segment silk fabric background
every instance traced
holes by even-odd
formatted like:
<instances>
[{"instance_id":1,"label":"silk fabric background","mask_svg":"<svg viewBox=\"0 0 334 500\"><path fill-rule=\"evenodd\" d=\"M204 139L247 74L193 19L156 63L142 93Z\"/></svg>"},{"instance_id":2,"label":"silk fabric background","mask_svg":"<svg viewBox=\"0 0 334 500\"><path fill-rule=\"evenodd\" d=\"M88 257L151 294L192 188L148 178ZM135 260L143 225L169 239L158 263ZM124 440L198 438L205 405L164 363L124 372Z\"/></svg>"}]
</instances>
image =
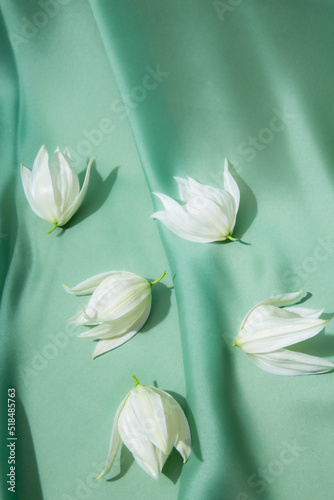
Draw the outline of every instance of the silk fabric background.
<instances>
[{"instance_id":1,"label":"silk fabric background","mask_svg":"<svg viewBox=\"0 0 334 500\"><path fill-rule=\"evenodd\" d=\"M334 205L333 88L333 4L328 1L157 1L1 0L1 10L1 271L3 295L1 312L2 426L2 476L7 475L7 388L17 388L17 498L40 500L76 499L239 500L332 500L334 495L333 465L333 374L305 377L277 377L261 371L240 351L232 347L242 316L258 301L273 294L304 289L308 307L325 308L325 319L333 316ZM143 383L170 391L184 407L191 426L194 448L187 464L173 451L158 482L153 480L134 463L129 452L122 450L107 480L94 481L106 458L113 419L117 406L132 386L132 373ZM80 331L65 323L87 300L68 296L61 287L62 280L71 286L93 275L112 269L128 270L154 280L167 268L167 277L153 289L153 311L144 329L128 343L92 362L93 341L75 338ZM157 190L177 198L175 175L222 187L222 169L225 155L235 164L233 172L241 191L241 203L234 235L250 243L197 244L181 240L148 217L161 205L150 193ZM78 172L84 171L88 158L97 155L84 205L65 228L46 234L50 226L31 211L22 189L18 163L30 167L42 143L51 154L57 145L70 148ZM304 352L334 358L334 327L330 321L321 335L297 347ZM2 478L3 498L15 498Z\"/></svg>"}]
</instances>

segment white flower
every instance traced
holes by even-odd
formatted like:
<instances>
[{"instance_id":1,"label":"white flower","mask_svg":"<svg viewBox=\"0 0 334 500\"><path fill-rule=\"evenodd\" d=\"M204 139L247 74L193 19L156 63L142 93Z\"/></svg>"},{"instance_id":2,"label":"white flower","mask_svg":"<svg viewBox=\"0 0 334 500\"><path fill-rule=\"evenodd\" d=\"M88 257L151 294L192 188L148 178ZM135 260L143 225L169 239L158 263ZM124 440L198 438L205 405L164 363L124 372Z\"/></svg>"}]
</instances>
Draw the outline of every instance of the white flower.
<instances>
[{"instance_id":1,"label":"white flower","mask_svg":"<svg viewBox=\"0 0 334 500\"><path fill-rule=\"evenodd\" d=\"M69 320L78 325L93 326L95 327L80 334L79 337L91 338L99 341L93 354L93 358L117 347L133 337L143 326L149 316L151 308L151 288L165 276L166 272L157 280L151 282L133 273L121 271L112 271L97 275L80 283L72 289L63 284L66 291L75 295L81 295L92 294L87 306Z\"/></svg>"},{"instance_id":2,"label":"white flower","mask_svg":"<svg viewBox=\"0 0 334 500\"><path fill-rule=\"evenodd\" d=\"M43 144L37 155L31 172L27 167L21 165L21 176L26 197L32 209L38 216L54 225L49 233L53 231L56 227L65 225L78 209L84 198L88 186L90 171L94 158L89 161L83 186L80 191L78 176L73 166L69 152L66 148L63 153L57 147L49 168L49 158L48 153Z\"/></svg>"},{"instance_id":3,"label":"white flower","mask_svg":"<svg viewBox=\"0 0 334 500\"><path fill-rule=\"evenodd\" d=\"M175 177L179 187L179 196L183 204L181 205L173 199L161 193L153 193L160 199L164 206L165 210L154 213L151 217L159 220L164 224L173 232L180 237L195 242L206 243L216 241L222 241L228 239L234 241L237 239L231 237L235 225L237 212L239 207L240 195L239 189L236 182L228 170L228 160L225 158L224 177L224 190L206 185L200 183L190 177L186 179Z\"/></svg>"},{"instance_id":4,"label":"white flower","mask_svg":"<svg viewBox=\"0 0 334 500\"><path fill-rule=\"evenodd\" d=\"M137 385L127 395L118 408L115 416L107 462L103 471L96 479L100 478L109 470L113 463L122 442L129 449L139 466L156 480L174 446L179 451L185 463L189 455L191 447L191 439L189 426L183 410L173 397L164 391L156 388L139 384L134 376Z\"/></svg>"},{"instance_id":5,"label":"white flower","mask_svg":"<svg viewBox=\"0 0 334 500\"><path fill-rule=\"evenodd\" d=\"M300 298L302 291L280 295L268 298L255 306L249 311L243 320L234 345L242 349L258 366L264 370L277 375L299 375L323 373L333 370L334 364L325 359L285 349L284 348L317 335L324 327L326 320L318 319L323 311L305 308L297 305L281 309L281 306L286 306L295 302Z\"/></svg>"}]
</instances>

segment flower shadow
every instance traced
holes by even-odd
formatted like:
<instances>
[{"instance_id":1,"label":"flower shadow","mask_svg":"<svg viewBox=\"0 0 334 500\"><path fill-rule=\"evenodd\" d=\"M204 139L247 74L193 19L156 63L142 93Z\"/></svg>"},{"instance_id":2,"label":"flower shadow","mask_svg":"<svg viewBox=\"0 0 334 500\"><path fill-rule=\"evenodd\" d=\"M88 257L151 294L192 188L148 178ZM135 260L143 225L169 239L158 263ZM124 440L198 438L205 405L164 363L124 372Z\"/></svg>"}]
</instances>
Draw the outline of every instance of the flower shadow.
<instances>
[{"instance_id":1,"label":"flower shadow","mask_svg":"<svg viewBox=\"0 0 334 500\"><path fill-rule=\"evenodd\" d=\"M85 198L79 209L65 226L61 228L63 230L57 234L57 237L62 236L66 231L79 223L93 214L98 210L99 210L106 200L109 195L118 175L119 166L115 167L109 174L105 180L103 181L101 176L96 169L96 161L94 161L91 171L89 184ZM82 186L85 174L85 170L79 174L79 180L80 184Z\"/></svg>"},{"instance_id":2,"label":"flower shadow","mask_svg":"<svg viewBox=\"0 0 334 500\"><path fill-rule=\"evenodd\" d=\"M164 283L159 282L152 287L152 308L149 317L147 321L143 327L138 333L146 333L161 322L167 315L171 306L171 288L167 287Z\"/></svg>"},{"instance_id":3,"label":"flower shadow","mask_svg":"<svg viewBox=\"0 0 334 500\"><path fill-rule=\"evenodd\" d=\"M229 169L237 183L240 191L240 203L235 226L232 236L238 238L237 242L246 245L251 245L251 243L241 240L241 238L252 224L256 216L258 211L256 198L252 190L248 185L240 176L233 165L229 161ZM212 245L222 245L235 244L235 242L228 239L225 240L213 242Z\"/></svg>"},{"instance_id":4,"label":"flower shadow","mask_svg":"<svg viewBox=\"0 0 334 500\"><path fill-rule=\"evenodd\" d=\"M249 435L249 424L252 425L252 422L246 422L244 418L244 405L240 383L236 374L236 368L231 355L231 348L229 342L224 337L225 346L222 352L222 357L224 369L224 379L225 383L221 385L220 390L221 399L225 405L222 408L225 418L225 423L229 431L229 444L234 451L233 458L238 464L239 472L239 479L237 483L231 483L231 487L234 491L227 492L227 498L237 498L243 495L240 491L241 486L241 478L246 478L242 487L249 490L249 495L253 494L247 481L260 467L258 452L252 445L252 440ZM266 500L273 500L271 495L267 492ZM235 491L237 487L239 491Z\"/></svg>"},{"instance_id":5,"label":"flower shadow","mask_svg":"<svg viewBox=\"0 0 334 500\"><path fill-rule=\"evenodd\" d=\"M36 500L43 500L43 497L35 449L31 431L27 415L21 400L18 397L16 401L17 407L17 413L20 417L18 423L17 428L20 438L20 447L18 450L18 463L20 478L18 485L18 495L22 494L25 498L30 498Z\"/></svg>"},{"instance_id":6,"label":"flower shadow","mask_svg":"<svg viewBox=\"0 0 334 500\"><path fill-rule=\"evenodd\" d=\"M229 169L237 183L240 191L240 203L239 210L237 215L236 224L233 232L233 236L241 238L251 225L256 217L258 211L256 198L253 192L246 182L242 179L234 167L230 162L229 164Z\"/></svg>"},{"instance_id":7,"label":"flower shadow","mask_svg":"<svg viewBox=\"0 0 334 500\"><path fill-rule=\"evenodd\" d=\"M185 398L177 393L167 390L167 391L179 404L185 412L191 431L191 453L194 453L199 460L202 461L202 457L197 429L193 415ZM174 447L164 466L162 473L167 477L175 484L177 483L181 474L183 466L183 460L181 456L177 450ZM158 382L154 381L154 386L157 387L157 383Z\"/></svg>"},{"instance_id":8,"label":"flower shadow","mask_svg":"<svg viewBox=\"0 0 334 500\"><path fill-rule=\"evenodd\" d=\"M120 472L115 476L107 480L107 482L113 482L118 480L125 476L125 475L133 464L134 460L133 456L127 447L126 447L123 443L121 447L120 464Z\"/></svg>"},{"instance_id":9,"label":"flower shadow","mask_svg":"<svg viewBox=\"0 0 334 500\"><path fill-rule=\"evenodd\" d=\"M288 349L292 351L302 352L309 355L317 356L323 358L330 356L334 356L334 333L326 333L325 329L316 336L293 345L289 346ZM323 313L322 317L326 315ZM332 317L334 316L330 315Z\"/></svg>"}]
</instances>

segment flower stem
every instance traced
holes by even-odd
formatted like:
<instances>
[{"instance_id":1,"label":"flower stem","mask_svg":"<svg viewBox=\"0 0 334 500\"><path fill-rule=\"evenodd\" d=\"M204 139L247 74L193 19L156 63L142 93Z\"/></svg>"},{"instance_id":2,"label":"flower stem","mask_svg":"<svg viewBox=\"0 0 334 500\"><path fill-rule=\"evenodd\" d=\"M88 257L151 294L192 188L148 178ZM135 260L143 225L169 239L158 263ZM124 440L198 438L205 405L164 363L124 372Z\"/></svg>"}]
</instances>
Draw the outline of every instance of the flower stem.
<instances>
[{"instance_id":1,"label":"flower stem","mask_svg":"<svg viewBox=\"0 0 334 500\"><path fill-rule=\"evenodd\" d=\"M136 386L139 385L139 382L137 378L135 378L137 377L133 375L133 378L136 384Z\"/></svg>"},{"instance_id":2,"label":"flower stem","mask_svg":"<svg viewBox=\"0 0 334 500\"><path fill-rule=\"evenodd\" d=\"M56 222L50 231L49 230L47 234L49 234L53 232L58 226L58 223Z\"/></svg>"},{"instance_id":3,"label":"flower stem","mask_svg":"<svg viewBox=\"0 0 334 500\"><path fill-rule=\"evenodd\" d=\"M166 271L164 271L164 273L156 280L152 282L151 281L151 285L153 285L157 283L162 280L165 275L166 275Z\"/></svg>"},{"instance_id":4,"label":"flower stem","mask_svg":"<svg viewBox=\"0 0 334 500\"><path fill-rule=\"evenodd\" d=\"M230 235L226 237L228 238L226 239L229 239L231 241L238 241L238 238L234 238Z\"/></svg>"}]
</instances>

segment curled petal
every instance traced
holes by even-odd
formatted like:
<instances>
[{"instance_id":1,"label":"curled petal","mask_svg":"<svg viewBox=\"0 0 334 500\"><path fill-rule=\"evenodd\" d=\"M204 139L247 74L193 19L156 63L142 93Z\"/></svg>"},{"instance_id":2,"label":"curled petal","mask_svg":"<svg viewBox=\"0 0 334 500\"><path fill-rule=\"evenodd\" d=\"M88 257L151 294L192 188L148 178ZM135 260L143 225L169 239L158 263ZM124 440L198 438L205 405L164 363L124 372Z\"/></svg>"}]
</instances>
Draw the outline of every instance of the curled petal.
<instances>
[{"instance_id":1,"label":"curled petal","mask_svg":"<svg viewBox=\"0 0 334 500\"><path fill-rule=\"evenodd\" d=\"M299 292L284 294L273 296L266 299L258 303L252 308L248 312L242 321L240 326L240 330L243 328L249 317L252 312L257 308L262 305L272 305L278 307L280 307L292 304L300 298L302 294L302 289Z\"/></svg>"},{"instance_id":2,"label":"curled petal","mask_svg":"<svg viewBox=\"0 0 334 500\"><path fill-rule=\"evenodd\" d=\"M260 368L275 375L284 375L289 376L298 375L319 374L334 370L334 363L322 358L288 350L286 349L282 349L277 351L263 354L248 354Z\"/></svg>"},{"instance_id":3,"label":"curled petal","mask_svg":"<svg viewBox=\"0 0 334 500\"><path fill-rule=\"evenodd\" d=\"M142 430L133 411L132 406L128 400L120 416L118 423L118 429L121 438L126 447L130 450L138 464L155 479L158 477L160 465L155 451L155 447L147 436Z\"/></svg>"},{"instance_id":4,"label":"curled petal","mask_svg":"<svg viewBox=\"0 0 334 500\"><path fill-rule=\"evenodd\" d=\"M63 215L72 204L78 195L79 191L79 183L78 176L73 166L59 150L57 149L54 154L53 160L50 165L50 173L52 181L55 201L58 208L58 213Z\"/></svg>"},{"instance_id":5,"label":"curled petal","mask_svg":"<svg viewBox=\"0 0 334 500\"><path fill-rule=\"evenodd\" d=\"M152 387L151 390L160 396L167 426L168 446L168 454L174 446L181 455L184 462L188 459L191 448L191 438L189 425L183 410L176 400L168 393L158 388Z\"/></svg>"},{"instance_id":6,"label":"curled petal","mask_svg":"<svg viewBox=\"0 0 334 500\"><path fill-rule=\"evenodd\" d=\"M213 201L207 198L197 197L192 198L186 205L186 209L190 215L204 226L212 231L216 239L223 240L232 233L234 225L232 225L234 218L232 199L229 195L225 196L229 198L228 205L224 211Z\"/></svg>"},{"instance_id":7,"label":"curled petal","mask_svg":"<svg viewBox=\"0 0 334 500\"><path fill-rule=\"evenodd\" d=\"M94 359L99 356L105 353L118 347L123 344L129 340L135 335L136 335L137 331L131 331L117 337L115 337L111 339L103 340L98 341L97 345L93 353L92 359Z\"/></svg>"},{"instance_id":8,"label":"curled petal","mask_svg":"<svg viewBox=\"0 0 334 500\"><path fill-rule=\"evenodd\" d=\"M143 433L145 433L151 442L164 453L167 454L171 451L168 449L168 439L166 417L165 419L164 409L160 395L149 387L138 384L131 392L129 400L134 414Z\"/></svg>"},{"instance_id":9,"label":"curled petal","mask_svg":"<svg viewBox=\"0 0 334 500\"><path fill-rule=\"evenodd\" d=\"M97 287L106 277L117 274L118 276L119 272L117 271L110 271L112 272L107 272L96 275L80 283L74 287L70 288L63 283L64 289L69 293L75 295L84 295L93 293Z\"/></svg>"},{"instance_id":10,"label":"curled petal","mask_svg":"<svg viewBox=\"0 0 334 500\"><path fill-rule=\"evenodd\" d=\"M179 192L179 196L180 200L184 203L188 202L192 196L191 191L189 187L189 181L186 179L178 177L174 177L178 184Z\"/></svg>"},{"instance_id":11,"label":"curled petal","mask_svg":"<svg viewBox=\"0 0 334 500\"><path fill-rule=\"evenodd\" d=\"M224 172L224 188L226 192L230 194L234 201L235 207L235 214L236 214L239 208L240 198L240 191L237 184L235 180L229 171L227 158L225 159Z\"/></svg>"},{"instance_id":12,"label":"curled petal","mask_svg":"<svg viewBox=\"0 0 334 500\"><path fill-rule=\"evenodd\" d=\"M38 205L35 201L31 193L31 171L26 167L22 165L21 166L21 177L25 194L30 206L35 213L40 217L44 219L44 215L43 214L40 210Z\"/></svg>"},{"instance_id":13,"label":"curled petal","mask_svg":"<svg viewBox=\"0 0 334 500\"><path fill-rule=\"evenodd\" d=\"M76 197L72 203L67 209L59 218L58 222L58 226L62 226L66 224L71 218L80 206L85 196L88 186L91 168L94 161L95 157L90 160L88 164L84 181L83 185L79 193Z\"/></svg>"},{"instance_id":14,"label":"curled petal","mask_svg":"<svg viewBox=\"0 0 334 500\"><path fill-rule=\"evenodd\" d=\"M146 321L149 315L150 311L150 307L147 307L145 312L129 329L129 331L123 333L118 336L112 337L111 339L101 340L99 341L95 350L93 354L93 359L98 356L110 350L112 350L118 347L132 338L142 328Z\"/></svg>"},{"instance_id":15,"label":"curled petal","mask_svg":"<svg viewBox=\"0 0 334 500\"><path fill-rule=\"evenodd\" d=\"M173 199L161 193L154 193L163 203L165 210L154 213L150 218L156 218L162 222L174 233L184 239L195 242L205 243L215 241L220 238L212 228L206 226L191 215Z\"/></svg>"},{"instance_id":16,"label":"curled petal","mask_svg":"<svg viewBox=\"0 0 334 500\"><path fill-rule=\"evenodd\" d=\"M306 317L319 318L320 316L324 311L324 309L321 309L317 310L303 307L299 306L288 306L290 307L285 307L285 310L288 311L292 312L302 317Z\"/></svg>"},{"instance_id":17,"label":"curled petal","mask_svg":"<svg viewBox=\"0 0 334 500\"><path fill-rule=\"evenodd\" d=\"M92 319L92 322L98 323L102 321L113 321L128 313L148 297L151 293L151 286L148 281L132 273L124 273L120 272L109 276L103 280L93 293L86 307L86 313L88 317Z\"/></svg>"},{"instance_id":18,"label":"curled petal","mask_svg":"<svg viewBox=\"0 0 334 500\"><path fill-rule=\"evenodd\" d=\"M113 425L111 438L108 455L107 461L104 470L95 478L98 479L107 473L113 464L117 454L119 448L121 444L121 438L119 434L118 427L118 423L119 417L127 401L129 393L124 400L120 404L116 412Z\"/></svg>"},{"instance_id":19,"label":"curled petal","mask_svg":"<svg viewBox=\"0 0 334 500\"><path fill-rule=\"evenodd\" d=\"M59 215L58 208L55 201L51 176L48 164L48 154L44 146L42 146L37 155L33 165L31 180L31 195L35 201L44 219L53 224L55 224L58 220Z\"/></svg>"},{"instance_id":20,"label":"curled petal","mask_svg":"<svg viewBox=\"0 0 334 500\"><path fill-rule=\"evenodd\" d=\"M120 317L113 321L106 321L102 322L93 328L82 333L79 336L83 338L92 338L98 340L105 340L113 338L128 332L131 330L139 330L147 320L151 309L151 296L149 296L135 308L126 315ZM80 324L90 325L88 321Z\"/></svg>"},{"instance_id":21,"label":"curled petal","mask_svg":"<svg viewBox=\"0 0 334 500\"><path fill-rule=\"evenodd\" d=\"M321 320L314 318L308 318L292 317L292 313L280 309L282 314L281 317L277 317L266 318L253 323L249 328L245 327L237 336L236 343L241 349L248 353L266 353L280 349L297 343L317 335L324 327L326 320Z\"/></svg>"}]
</instances>

